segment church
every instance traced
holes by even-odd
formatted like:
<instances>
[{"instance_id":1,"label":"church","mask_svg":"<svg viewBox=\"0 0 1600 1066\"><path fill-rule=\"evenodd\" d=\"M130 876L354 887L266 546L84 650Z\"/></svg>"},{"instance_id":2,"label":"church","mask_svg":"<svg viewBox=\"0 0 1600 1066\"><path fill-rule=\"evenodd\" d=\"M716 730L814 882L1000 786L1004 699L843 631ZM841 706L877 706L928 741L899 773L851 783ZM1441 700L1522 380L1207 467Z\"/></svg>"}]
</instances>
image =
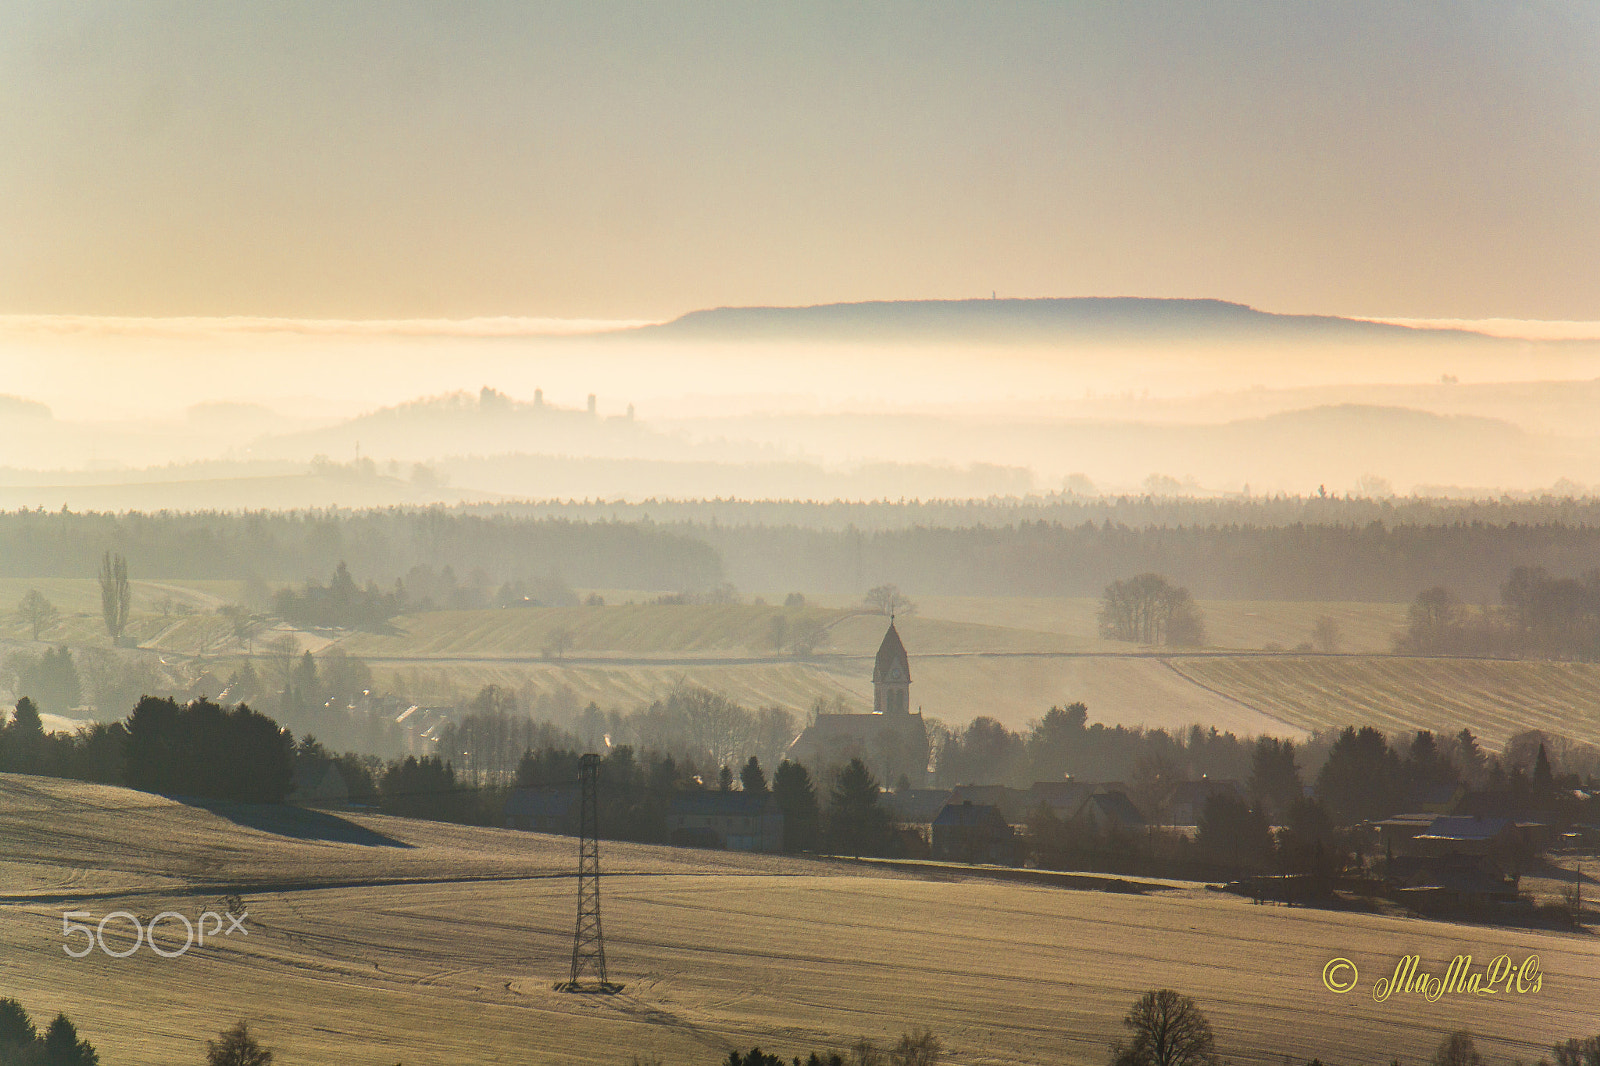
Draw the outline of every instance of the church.
<instances>
[{"instance_id":1,"label":"church","mask_svg":"<svg viewBox=\"0 0 1600 1066\"><path fill-rule=\"evenodd\" d=\"M877 653L873 670L874 708L871 714L820 714L791 745L785 757L805 765L815 780L826 781L829 771L859 757L884 786L894 788L903 778L916 788L926 783L929 752L927 733L921 711L911 712L909 694L911 679L908 655L892 618Z\"/></svg>"}]
</instances>

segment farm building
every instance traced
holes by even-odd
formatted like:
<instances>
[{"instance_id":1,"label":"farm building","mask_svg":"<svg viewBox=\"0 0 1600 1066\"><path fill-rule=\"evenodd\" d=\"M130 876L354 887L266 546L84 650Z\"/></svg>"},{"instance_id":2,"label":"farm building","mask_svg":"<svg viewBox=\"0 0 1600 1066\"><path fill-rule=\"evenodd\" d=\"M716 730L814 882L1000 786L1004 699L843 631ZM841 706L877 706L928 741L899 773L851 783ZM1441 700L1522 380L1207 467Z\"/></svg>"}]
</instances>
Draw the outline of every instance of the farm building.
<instances>
[{"instance_id":1,"label":"farm building","mask_svg":"<svg viewBox=\"0 0 1600 1066\"><path fill-rule=\"evenodd\" d=\"M1518 823L1502 817L1444 816L1424 812L1399 815L1373 823L1385 853L1405 856L1490 855L1505 857L1528 853L1535 845L1534 831L1540 827L1531 823Z\"/></svg>"},{"instance_id":2,"label":"farm building","mask_svg":"<svg viewBox=\"0 0 1600 1066\"><path fill-rule=\"evenodd\" d=\"M1021 849L1013 829L997 806L967 802L951 802L941 810L932 823L931 853L933 858L942 860L975 863L1014 864L1021 860Z\"/></svg>"},{"instance_id":3,"label":"farm building","mask_svg":"<svg viewBox=\"0 0 1600 1066\"><path fill-rule=\"evenodd\" d=\"M1122 791L1107 791L1097 793L1089 797L1085 803L1080 817L1085 818L1099 832L1103 834L1114 831L1129 832L1145 829L1147 824L1141 813Z\"/></svg>"},{"instance_id":4,"label":"farm building","mask_svg":"<svg viewBox=\"0 0 1600 1066\"><path fill-rule=\"evenodd\" d=\"M1198 826L1200 816L1212 795L1223 794L1243 798L1243 791L1235 780L1203 779L1198 781L1186 781L1178 784L1168 805L1167 823L1173 826L1184 827Z\"/></svg>"},{"instance_id":5,"label":"farm building","mask_svg":"<svg viewBox=\"0 0 1600 1066\"><path fill-rule=\"evenodd\" d=\"M1029 791L1000 785L967 785L957 785L951 793L949 802L955 805L968 804L995 807L1009 824L1018 825L1025 821L1028 811L1038 803L1031 804Z\"/></svg>"},{"instance_id":6,"label":"farm building","mask_svg":"<svg viewBox=\"0 0 1600 1066\"><path fill-rule=\"evenodd\" d=\"M892 824L899 826L910 826L921 827L930 826L937 815L952 798L954 793L945 789L905 789L883 792L880 798L880 804L888 814Z\"/></svg>"},{"instance_id":7,"label":"farm building","mask_svg":"<svg viewBox=\"0 0 1600 1066\"><path fill-rule=\"evenodd\" d=\"M1438 857L1408 856L1397 857L1387 862L1387 877L1404 898L1421 905L1442 903L1469 906L1515 901L1518 896L1519 878L1509 875L1493 860L1483 855L1450 854Z\"/></svg>"},{"instance_id":8,"label":"farm building","mask_svg":"<svg viewBox=\"0 0 1600 1066\"><path fill-rule=\"evenodd\" d=\"M740 851L777 852L783 848L783 814L769 792L730 791L679 792L672 798L667 815L668 840L674 845L708 847Z\"/></svg>"},{"instance_id":9,"label":"farm building","mask_svg":"<svg viewBox=\"0 0 1600 1066\"><path fill-rule=\"evenodd\" d=\"M513 788L506 798L504 815L507 828L555 834L576 835L578 828L580 795L577 787Z\"/></svg>"},{"instance_id":10,"label":"farm building","mask_svg":"<svg viewBox=\"0 0 1600 1066\"><path fill-rule=\"evenodd\" d=\"M334 761L318 760L296 765L293 772L292 802L305 806L343 806L349 802L348 788L343 775Z\"/></svg>"},{"instance_id":11,"label":"farm building","mask_svg":"<svg viewBox=\"0 0 1600 1066\"><path fill-rule=\"evenodd\" d=\"M1079 781L1067 780L1063 781L1035 781L1024 795L1023 803L1029 812L1042 806L1048 807L1058 818L1069 819L1078 814L1089 797L1097 791L1099 786Z\"/></svg>"}]
</instances>

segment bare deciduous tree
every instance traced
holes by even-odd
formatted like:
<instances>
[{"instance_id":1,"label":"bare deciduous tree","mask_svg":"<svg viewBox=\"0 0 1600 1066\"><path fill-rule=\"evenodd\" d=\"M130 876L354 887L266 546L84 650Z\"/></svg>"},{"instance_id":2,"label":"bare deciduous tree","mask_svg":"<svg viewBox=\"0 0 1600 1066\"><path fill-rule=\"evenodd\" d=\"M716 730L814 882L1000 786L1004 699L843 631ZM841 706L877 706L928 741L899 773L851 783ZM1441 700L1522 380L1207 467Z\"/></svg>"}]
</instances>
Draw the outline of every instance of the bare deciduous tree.
<instances>
[{"instance_id":1,"label":"bare deciduous tree","mask_svg":"<svg viewBox=\"0 0 1600 1066\"><path fill-rule=\"evenodd\" d=\"M103 619L113 643L119 642L127 623L131 604L131 591L128 577L126 559L121 555L106 551L98 576L101 591Z\"/></svg>"},{"instance_id":2,"label":"bare deciduous tree","mask_svg":"<svg viewBox=\"0 0 1600 1066\"><path fill-rule=\"evenodd\" d=\"M548 632L545 647L546 657L561 658L574 647L576 640L576 635L572 629L565 627L558 627Z\"/></svg>"},{"instance_id":3,"label":"bare deciduous tree","mask_svg":"<svg viewBox=\"0 0 1600 1066\"><path fill-rule=\"evenodd\" d=\"M1131 578L1114 582L1105 588L1098 614L1101 634L1111 639L1155 645L1198 645L1204 641L1203 620L1187 589L1173 585L1163 576L1153 573L1143 573Z\"/></svg>"},{"instance_id":4,"label":"bare deciduous tree","mask_svg":"<svg viewBox=\"0 0 1600 1066\"><path fill-rule=\"evenodd\" d=\"M1475 1048L1471 1033L1466 1031L1458 1031L1451 1034L1439 1045L1430 1061L1430 1066L1483 1066L1484 1061Z\"/></svg>"},{"instance_id":5,"label":"bare deciduous tree","mask_svg":"<svg viewBox=\"0 0 1600 1066\"><path fill-rule=\"evenodd\" d=\"M268 659L271 665L271 676L282 692L292 689L294 679L294 672L300 656L299 642L292 634L284 633L270 641L267 648Z\"/></svg>"},{"instance_id":6,"label":"bare deciduous tree","mask_svg":"<svg viewBox=\"0 0 1600 1066\"><path fill-rule=\"evenodd\" d=\"M19 604L18 613L29 626L33 640L38 642L41 632L55 624L60 614L53 604L36 589L29 589Z\"/></svg>"},{"instance_id":7,"label":"bare deciduous tree","mask_svg":"<svg viewBox=\"0 0 1600 1066\"><path fill-rule=\"evenodd\" d=\"M1337 621L1330 616L1322 615L1315 620L1312 632L1312 642L1318 651L1330 654L1338 653L1342 640L1342 631Z\"/></svg>"},{"instance_id":8,"label":"bare deciduous tree","mask_svg":"<svg viewBox=\"0 0 1600 1066\"><path fill-rule=\"evenodd\" d=\"M942 1042L929 1029L913 1033L903 1033L899 1041L889 1049L888 1053L891 1066L936 1066L944 1049Z\"/></svg>"},{"instance_id":9,"label":"bare deciduous tree","mask_svg":"<svg viewBox=\"0 0 1600 1066\"><path fill-rule=\"evenodd\" d=\"M893 584L884 584L870 589L864 598L864 605L883 615L908 616L915 613L916 605Z\"/></svg>"},{"instance_id":10,"label":"bare deciduous tree","mask_svg":"<svg viewBox=\"0 0 1600 1066\"><path fill-rule=\"evenodd\" d=\"M247 656L253 652L253 641L266 625L260 616L253 613L244 605L230 604L219 608L219 612L229 621L234 638L246 651Z\"/></svg>"},{"instance_id":11,"label":"bare deciduous tree","mask_svg":"<svg viewBox=\"0 0 1600 1066\"><path fill-rule=\"evenodd\" d=\"M1408 625L1405 639L1410 643L1407 649L1427 654L1443 650L1448 646L1450 631L1460 625L1463 614L1460 602L1450 590L1441 586L1435 586L1420 592L1408 610Z\"/></svg>"},{"instance_id":12,"label":"bare deciduous tree","mask_svg":"<svg viewBox=\"0 0 1600 1066\"><path fill-rule=\"evenodd\" d=\"M262 1047L249 1033L247 1023L243 1020L222 1033L218 1040L207 1040L207 1066L270 1066L273 1060L273 1052Z\"/></svg>"},{"instance_id":13,"label":"bare deciduous tree","mask_svg":"<svg viewBox=\"0 0 1600 1066\"><path fill-rule=\"evenodd\" d=\"M1170 989L1150 990L1132 1005L1122 1024L1133 1034L1128 1045L1118 1042L1112 1046L1112 1066L1217 1066L1220 1062L1209 1022L1192 999Z\"/></svg>"}]
</instances>

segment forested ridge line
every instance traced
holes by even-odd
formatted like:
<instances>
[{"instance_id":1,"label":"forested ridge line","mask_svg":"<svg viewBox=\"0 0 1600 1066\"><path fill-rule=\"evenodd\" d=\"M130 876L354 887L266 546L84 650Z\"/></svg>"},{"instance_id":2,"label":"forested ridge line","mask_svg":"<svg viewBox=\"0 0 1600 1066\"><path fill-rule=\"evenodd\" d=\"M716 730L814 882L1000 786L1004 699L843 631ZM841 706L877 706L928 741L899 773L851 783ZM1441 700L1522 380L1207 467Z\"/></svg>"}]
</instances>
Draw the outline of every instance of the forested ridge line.
<instances>
[{"instance_id":1,"label":"forested ridge line","mask_svg":"<svg viewBox=\"0 0 1600 1066\"><path fill-rule=\"evenodd\" d=\"M91 577L106 550L124 555L134 577L298 582L325 575L344 561L358 581L390 584L416 566L451 567L460 580L486 584L553 575L575 587L701 591L729 581L745 592L801 591L856 594L889 581L916 595L1051 596L1098 597L1109 583L1141 572L1161 573L1202 599L1407 602L1429 587L1445 585L1467 603L1493 603L1515 567L1541 567L1556 576L1577 576L1600 566L1600 502L1571 502L1570 508L1532 504L1482 505L1483 510L1397 506L1389 520L1353 521L1372 501L1333 501L1320 521L1274 522L1278 501L1237 511L1246 521L1211 521L1210 503L1156 505L1143 525L1107 519L1073 522L1029 517L1026 508L996 506L988 523L871 528L726 521L715 508L745 506L709 500L705 521L651 514L646 504L619 508L616 517L543 514L517 507L210 513L121 514L21 511L0 513L0 578ZM1437 522L1402 521L1432 515Z\"/></svg>"},{"instance_id":2,"label":"forested ridge line","mask_svg":"<svg viewBox=\"0 0 1600 1066\"><path fill-rule=\"evenodd\" d=\"M326 575L343 561L361 581L393 582L416 566L451 567L464 581L480 570L485 584L553 574L581 586L677 589L711 587L722 578L716 551L696 537L638 522L583 521L465 513L459 510L391 508L353 511L90 513L22 511L0 513L0 577L90 577L105 550L120 553L138 577L295 582Z\"/></svg>"}]
</instances>

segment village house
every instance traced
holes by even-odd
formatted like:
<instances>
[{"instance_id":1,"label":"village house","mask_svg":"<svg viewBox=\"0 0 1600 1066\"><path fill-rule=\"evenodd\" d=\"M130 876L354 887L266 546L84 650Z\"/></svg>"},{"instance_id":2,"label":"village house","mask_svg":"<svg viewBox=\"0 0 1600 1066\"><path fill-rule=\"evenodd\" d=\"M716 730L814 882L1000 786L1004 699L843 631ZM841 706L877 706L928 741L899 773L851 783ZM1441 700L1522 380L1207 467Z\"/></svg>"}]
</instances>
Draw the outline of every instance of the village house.
<instances>
[{"instance_id":1,"label":"village house","mask_svg":"<svg viewBox=\"0 0 1600 1066\"><path fill-rule=\"evenodd\" d=\"M999 809L995 805L965 802L950 802L941 810L932 823L931 855L937 860L971 863L1014 864L1020 862L1022 849L1013 829Z\"/></svg>"},{"instance_id":2,"label":"village house","mask_svg":"<svg viewBox=\"0 0 1600 1066\"><path fill-rule=\"evenodd\" d=\"M1203 778L1196 781L1184 781L1177 785L1167 805L1166 824L1176 827L1197 827L1207 801L1214 795L1223 794L1243 799L1244 793L1238 782L1233 780Z\"/></svg>"},{"instance_id":3,"label":"village house","mask_svg":"<svg viewBox=\"0 0 1600 1066\"><path fill-rule=\"evenodd\" d=\"M507 828L554 834L575 835L578 831L580 795L577 787L513 788L507 796L504 808L505 824Z\"/></svg>"},{"instance_id":4,"label":"village house","mask_svg":"<svg viewBox=\"0 0 1600 1066\"><path fill-rule=\"evenodd\" d=\"M680 846L703 847L740 851L778 852L783 849L783 814L770 792L730 791L681 792L672 797L666 819L670 844Z\"/></svg>"}]
</instances>

